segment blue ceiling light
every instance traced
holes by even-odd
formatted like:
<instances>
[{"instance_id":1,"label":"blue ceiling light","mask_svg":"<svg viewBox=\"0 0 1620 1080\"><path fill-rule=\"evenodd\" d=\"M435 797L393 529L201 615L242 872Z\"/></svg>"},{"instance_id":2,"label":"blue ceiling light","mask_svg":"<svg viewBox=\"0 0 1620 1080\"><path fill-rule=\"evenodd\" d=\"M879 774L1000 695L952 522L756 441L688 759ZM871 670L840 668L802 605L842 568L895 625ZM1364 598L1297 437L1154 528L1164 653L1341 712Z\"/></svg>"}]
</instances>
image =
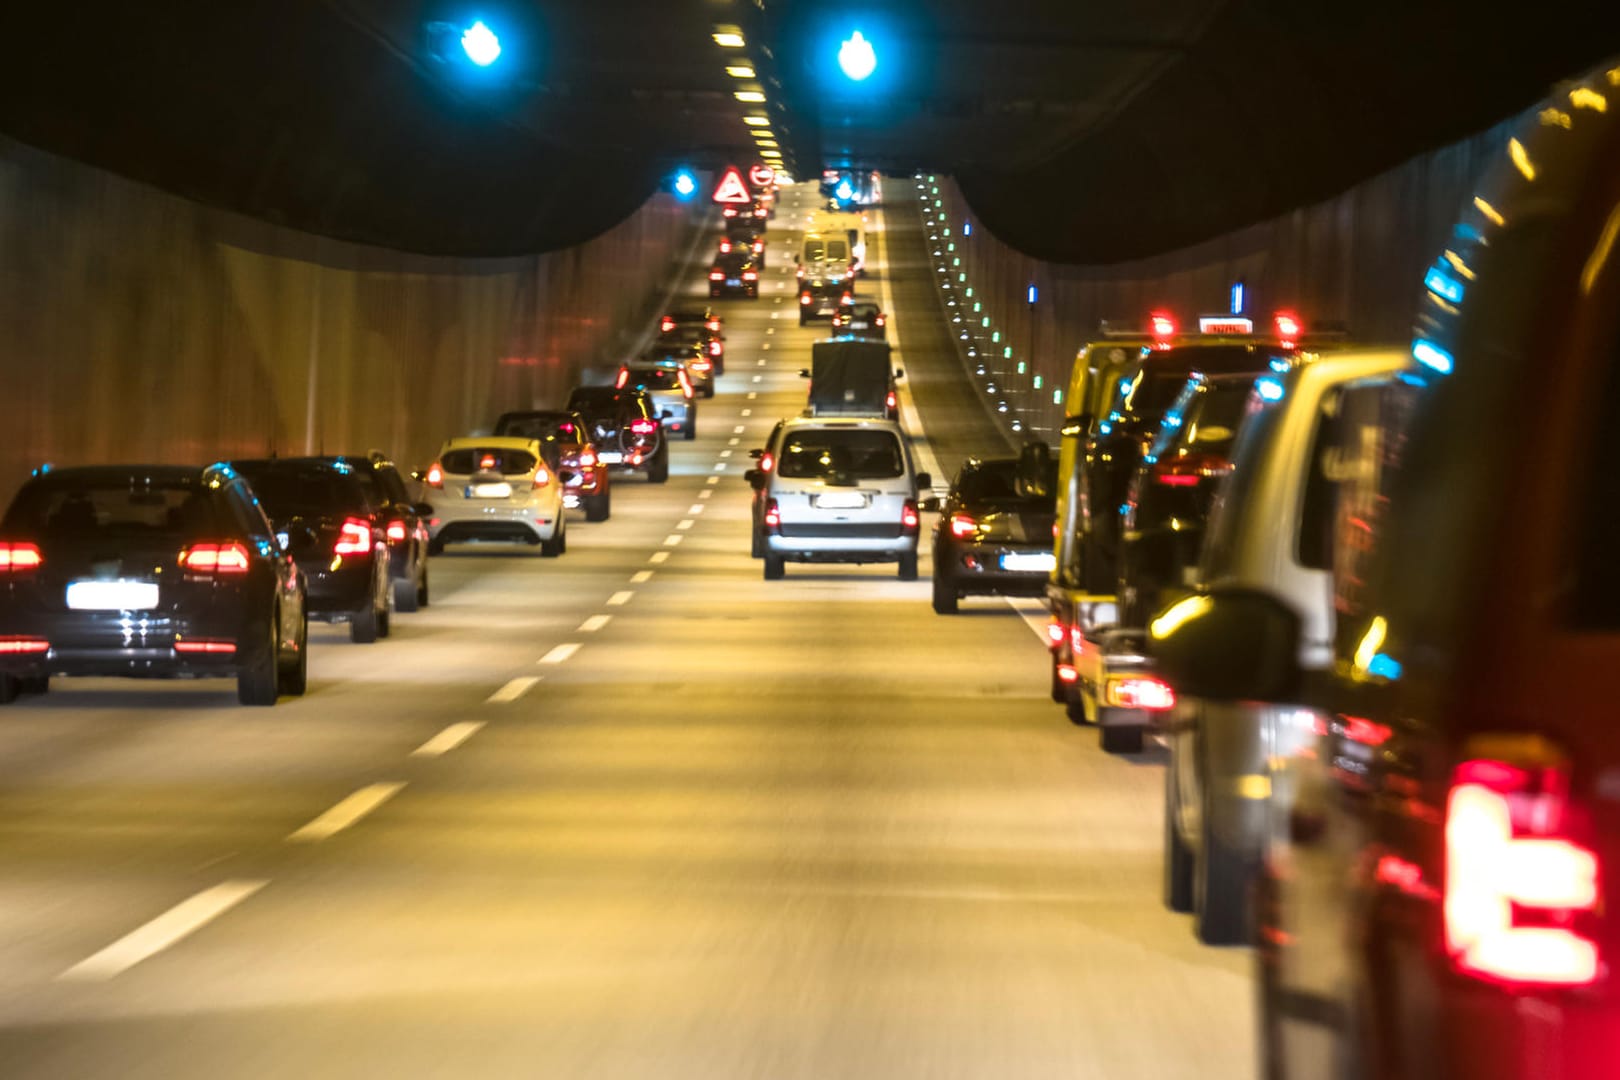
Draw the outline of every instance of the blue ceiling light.
<instances>
[{"instance_id":1,"label":"blue ceiling light","mask_svg":"<svg viewBox=\"0 0 1620 1080\"><path fill-rule=\"evenodd\" d=\"M697 179L690 169L683 168L677 171L672 182L672 188L675 194L683 200L690 200L696 193L698 189Z\"/></svg>"},{"instance_id":2,"label":"blue ceiling light","mask_svg":"<svg viewBox=\"0 0 1620 1080\"><path fill-rule=\"evenodd\" d=\"M965 221L962 228L962 236L971 236L972 232L972 223L969 221Z\"/></svg>"},{"instance_id":3,"label":"blue ceiling light","mask_svg":"<svg viewBox=\"0 0 1620 1080\"><path fill-rule=\"evenodd\" d=\"M482 21L476 21L465 30L460 39L461 45L469 60L480 67L488 67L498 59L502 51L498 36Z\"/></svg>"},{"instance_id":4,"label":"blue ceiling light","mask_svg":"<svg viewBox=\"0 0 1620 1080\"><path fill-rule=\"evenodd\" d=\"M841 201L848 201L853 198L854 192L853 187L849 179L846 177L840 180L835 190L836 197Z\"/></svg>"},{"instance_id":5,"label":"blue ceiling light","mask_svg":"<svg viewBox=\"0 0 1620 1080\"><path fill-rule=\"evenodd\" d=\"M865 80L875 71L877 64L875 49L859 30L855 30L851 37L842 42L838 54L838 63L846 77L857 82Z\"/></svg>"},{"instance_id":6,"label":"blue ceiling light","mask_svg":"<svg viewBox=\"0 0 1620 1080\"><path fill-rule=\"evenodd\" d=\"M1229 310L1232 315L1243 315L1245 298L1245 287L1243 282L1236 282L1231 286Z\"/></svg>"},{"instance_id":7,"label":"blue ceiling light","mask_svg":"<svg viewBox=\"0 0 1620 1080\"><path fill-rule=\"evenodd\" d=\"M1412 356L1420 363L1441 374L1450 374L1454 367L1454 359L1448 351L1424 339L1416 339L1412 346Z\"/></svg>"},{"instance_id":8,"label":"blue ceiling light","mask_svg":"<svg viewBox=\"0 0 1620 1080\"><path fill-rule=\"evenodd\" d=\"M1027 303L1032 306L1038 301L1038 290L1036 285L1032 283L1028 285L1026 294L1027 298Z\"/></svg>"}]
</instances>

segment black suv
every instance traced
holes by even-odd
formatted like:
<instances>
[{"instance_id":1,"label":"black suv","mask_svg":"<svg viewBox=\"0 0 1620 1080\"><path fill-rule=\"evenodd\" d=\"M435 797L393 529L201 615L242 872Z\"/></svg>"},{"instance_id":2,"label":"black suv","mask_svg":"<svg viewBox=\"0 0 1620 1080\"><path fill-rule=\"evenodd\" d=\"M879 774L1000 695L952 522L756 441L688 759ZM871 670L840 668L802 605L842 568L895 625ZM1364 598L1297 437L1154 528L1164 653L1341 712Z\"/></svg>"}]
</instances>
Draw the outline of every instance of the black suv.
<instances>
[{"instance_id":1,"label":"black suv","mask_svg":"<svg viewBox=\"0 0 1620 1080\"><path fill-rule=\"evenodd\" d=\"M669 470L669 448L651 399L647 392L613 387L576 387L570 394L566 407L568 411L579 413L585 420L599 460L614 470L644 470L650 483L667 482Z\"/></svg>"},{"instance_id":2,"label":"black suv","mask_svg":"<svg viewBox=\"0 0 1620 1080\"><path fill-rule=\"evenodd\" d=\"M308 615L329 622L348 622L353 642L367 644L389 635L392 605L391 560L386 538L385 517L374 510L357 469L340 458L329 457L233 461L233 467L247 478L286 550L291 554L307 581Z\"/></svg>"},{"instance_id":3,"label":"black suv","mask_svg":"<svg viewBox=\"0 0 1620 1080\"><path fill-rule=\"evenodd\" d=\"M413 612L429 603L428 552L430 539L427 523L432 514L431 504L413 502L402 476L392 461L377 450L365 455L345 455L332 459L352 466L361 483L374 514L380 519L389 551L394 607L399 612Z\"/></svg>"},{"instance_id":4,"label":"black suv","mask_svg":"<svg viewBox=\"0 0 1620 1080\"><path fill-rule=\"evenodd\" d=\"M1019 459L967 459L959 471L941 511L933 537L933 610L939 614L956 614L960 597L968 595L1042 596L1053 564L1052 533L1056 517L1056 461L1043 443L1033 443Z\"/></svg>"}]
</instances>

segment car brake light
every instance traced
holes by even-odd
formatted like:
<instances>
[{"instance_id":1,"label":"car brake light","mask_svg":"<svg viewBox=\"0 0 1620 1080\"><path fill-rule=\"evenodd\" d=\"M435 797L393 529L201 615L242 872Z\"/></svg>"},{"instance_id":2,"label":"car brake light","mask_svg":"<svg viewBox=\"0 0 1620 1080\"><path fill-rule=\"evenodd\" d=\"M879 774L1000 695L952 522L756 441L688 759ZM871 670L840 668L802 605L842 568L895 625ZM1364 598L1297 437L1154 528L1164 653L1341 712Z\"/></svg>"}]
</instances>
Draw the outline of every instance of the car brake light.
<instances>
[{"instance_id":1,"label":"car brake light","mask_svg":"<svg viewBox=\"0 0 1620 1080\"><path fill-rule=\"evenodd\" d=\"M722 239L719 246L719 252L723 254L727 254L731 252L732 248L731 240L727 239Z\"/></svg>"},{"instance_id":2,"label":"car brake light","mask_svg":"<svg viewBox=\"0 0 1620 1080\"><path fill-rule=\"evenodd\" d=\"M1168 339L1173 337L1176 333L1176 325L1173 319L1169 314L1162 312L1152 312L1149 317L1151 332L1157 345L1164 347Z\"/></svg>"},{"instance_id":3,"label":"car brake light","mask_svg":"<svg viewBox=\"0 0 1620 1080\"><path fill-rule=\"evenodd\" d=\"M48 640L17 636L0 637L0 655L41 654L49 651L50 645Z\"/></svg>"},{"instance_id":4,"label":"car brake light","mask_svg":"<svg viewBox=\"0 0 1620 1080\"><path fill-rule=\"evenodd\" d=\"M178 562L182 569L195 574L235 574L246 573L249 568L249 556L246 547L238 542L219 543L206 542L193 544L181 552Z\"/></svg>"},{"instance_id":5,"label":"car brake light","mask_svg":"<svg viewBox=\"0 0 1620 1080\"><path fill-rule=\"evenodd\" d=\"M763 251L763 243L756 240L752 246L753 253L758 254Z\"/></svg>"},{"instance_id":6,"label":"car brake light","mask_svg":"<svg viewBox=\"0 0 1620 1080\"><path fill-rule=\"evenodd\" d=\"M850 303L852 299L852 295L847 292L843 294L842 293L841 302L846 304Z\"/></svg>"},{"instance_id":7,"label":"car brake light","mask_svg":"<svg viewBox=\"0 0 1620 1080\"><path fill-rule=\"evenodd\" d=\"M762 453L759 459L759 467L762 472L768 473L772 471L774 467L774 457L769 451Z\"/></svg>"},{"instance_id":8,"label":"car brake light","mask_svg":"<svg viewBox=\"0 0 1620 1080\"><path fill-rule=\"evenodd\" d=\"M1057 674L1060 681L1067 684L1072 684L1078 682L1078 670L1071 664L1059 664L1057 667Z\"/></svg>"},{"instance_id":9,"label":"car brake light","mask_svg":"<svg viewBox=\"0 0 1620 1080\"><path fill-rule=\"evenodd\" d=\"M758 274L754 271L745 271L742 276L744 280L754 281L758 279Z\"/></svg>"},{"instance_id":10,"label":"car brake light","mask_svg":"<svg viewBox=\"0 0 1620 1080\"><path fill-rule=\"evenodd\" d=\"M709 349L710 355L717 357L722 355L723 351L723 345L719 340L710 341Z\"/></svg>"},{"instance_id":11,"label":"car brake light","mask_svg":"<svg viewBox=\"0 0 1620 1080\"><path fill-rule=\"evenodd\" d=\"M497 467L495 456L486 454L480 457L479 470L493 470Z\"/></svg>"},{"instance_id":12,"label":"car brake light","mask_svg":"<svg viewBox=\"0 0 1620 1080\"><path fill-rule=\"evenodd\" d=\"M676 324L675 320L672 316L666 315L661 318L660 329L660 333L667 333L675 329Z\"/></svg>"},{"instance_id":13,"label":"car brake light","mask_svg":"<svg viewBox=\"0 0 1620 1080\"><path fill-rule=\"evenodd\" d=\"M36 544L29 542L0 541L0 573L29 571L39 568L43 562L42 554Z\"/></svg>"},{"instance_id":14,"label":"car brake light","mask_svg":"<svg viewBox=\"0 0 1620 1080\"><path fill-rule=\"evenodd\" d=\"M897 399L895 391L889 391L886 396L886 407L891 410L897 408Z\"/></svg>"},{"instance_id":15,"label":"car brake light","mask_svg":"<svg viewBox=\"0 0 1620 1080\"><path fill-rule=\"evenodd\" d=\"M711 318L706 321L705 325L707 329L718 332L721 328L721 320L717 318Z\"/></svg>"},{"instance_id":16,"label":"car brake light","mask_svg":"<svg viewBox=\"0 0 1620 1080\"><path fill-rule=\"evenodd\" d=\"M777 500L773 498L767 501L763 518L766 529L771 530L777 529L780 524L779 506Z\"/></svg>"},{"instance_id":17,"label":"car brake light","mask_svg":"<svg viewBox=\"0 0 1620 1080\"><path fill-rule=\"evenodd\" d=\"M643 418L633 421L630 426L633 433L640 434L650 434L657 430L657 422Z\"/></svg>"},{"instance_id":18,"label":"car brake light","mask_svg":"<svg viewBox=\"0 0 1620 1080\"><path fill-rule=\"evenodd\" d=\"M919 525L919 512L915 501L909 499L904 502L902 513L902 526L907 531L916 531Z\"/></svg>"},{"instance_id":19,"label":"car brake light","mask_svg":"<svg viewBox=\"0 0 1620 1080\"><path fill-rule=\"evenodd\" d=\"M1274 315L1273 321L1276 334L1283 345L1290 347L1294 345L1302 331L1302 324L1296 316L1288 312L1279 312Z\"/></svg>"},{"instance_id":20,"label":"car brake light","mask_svg":"<svg viewBox=\"0 0 1620 1080\"><path fill-rule=\"evenodd\" d=\"M443 474L442 469L439 463L435 462L429 467L423 481L429 486L436 488L442 488L443 484Z\"/></svg>"},{"instance_id":21,"label":"car brake light","mask_svg":"<svg viewBox=\"0 0 1620 1080\"><path fill-rule=\"evenodd\" d=\"M1174 692L1168 684L1154 677L1137 675L1108 681L1106 692L1107 703L1117 707L1158 711L1167 710L1174 707L1176 700Z\"/></svg>"},{"instance_id":22,"label":"car brake light","mask_svg":"<svg viewBox=\"0 0 1620 1080\"><path fill-rule=\"evenodd\" d=\"M401 520L396 520L388 523L385 534L388 541L393 542L403 542L407 537L407 528L405 522Z\"/></svg>"},{"instance_id":23,"label":"car brake light","mask_svg":"<svg viewBox=\"0 0 1620 1080\"><path fill-rule=\"evenodd\" d=\"M1054 647L1061 644L1066 633L1066 629L1061 621L1054 617L1048 621L1047 630L1047 636L1049 644Z\"/></svg>"},{"instance_id":24,"label":"car brake light","mask_svg":"<svg viewBox=\"0 0 1620 1080\"><path fill-rule=\"evenodd\" d=\"M708 372L712 370L712 364L706 360L699 359L692 361L690 366L694 370L702 372Z\"/></svg>"},{"instance_id":25,"label":"car brake light","mask_svg":"<svg viewBox=\"0 0 1620 1080\"><path fill-rule=\"evenodd\" d=\"M177 653L198 654L235 654L236 646L234 642L218 640L197 640L176 640L173 647Z\"/></svg>"},{"instance_id":26,"label":"car brake light","mask_svg":"<svg viewBox=\"0 0 1620 1080\"><path fill-rule=\"evenodd\" d=\"M541 465L536 468L532 487L537 488L542 488L551 483L551 475L544 465Z\"/></svg>"},{"instance_id":27,"label":"car brake light","mask_svg":"<svg viewBox=\"0 0 1620 1080\"><path fill-rule=\"evenodd\" d=\"M880 314L876 316L875 322L878 327L882 327L886 325L886 315Z\"/></svg>"},{"instance_id":28,"label":"car brake light","mask_svg":"<svg viewBox=\"0 0 1620 1080\"><path fill-rule=\"evenodd\" d=\"M1189 473L1178 473L1160 472L1155 475L1156 482L1164 486L1181 487L1189 487L1196 486L1201 479L1198 475Z\"/></svg>"},{"instance_id":29,"label":"car brake light","mask_svg":"<svg viewBox=\"0 0 1620 1080\"><path fill-rule=\"evenodd\" d=\"M1561 764L1522 766L1499 760L1466 760L1456 767L1446 802L1444 912L1446 947L1457 969L1466 975L1506 984L1583 985L1596 981L1599 969L1598 946L1572 926L1576 915L1600 908L1598 855L1569 835L1576 817L1569 806L1567 773Z\"/></svg>"},{"instance_id":30,"label":"car brake light","mask_svg":"<svg viewBox=\"0 0 1620 1080\"><path fill-rule=\"evenodd\" d=\"M719 281L724 279L724 272L720 270L711 270L709 277L711 281Z\"/></svg>"},{"instance_id":31,"label":"car brake light","mask_svg":"<svg viewBox=\"0 0 1620 1080\"><path fill-rule=\"evenodd\" d=\"M369 522L355 518L348 518L341 525L333 550L335 555L357 555L369 552L372 547L372 531Z\"/></svg>"},{"instance_id":32,"label":"car brake light","mask_svg":"<svg viewBox=\"0 0 1620 1080\"><path fill-rule=\"evenodd\" d=\"M628 368L622 367L618 373L615 384L615 389L622 389L626 386L629 376Z\"/></svg>"},{"instance_id":33,"label":"car brake light","mask_svg":"<svg viewBox=\"0 0 1620 1080\"><path fill-rule=\"evenodd\" d=\"M598 464L598 459L592 450L586 448L578 457L578 465L582 468L593 468Z\"/></svg>"},{"instance_id":34,"label":"car brake light","mask_svg":"<svg viewBox=\"0 0 1620 1080\"><path fill-rule=\"evenodd\" d=\"M953 536L960 538L966 538L975 534L978 529L978 524L970 515L959 513L951 515L950 524L950 530Z\"/></svg>"},{"instance_id":35,"label":"car brake light","mask_svg":"<svg viewBox=\"0 0 1620 1080\"><path fill-rule=\"evenodd\" d=\"M801 305L809 305L811 302L811 298L808 292L800 294L800 301Z\"/></svg>"}]
</instances>

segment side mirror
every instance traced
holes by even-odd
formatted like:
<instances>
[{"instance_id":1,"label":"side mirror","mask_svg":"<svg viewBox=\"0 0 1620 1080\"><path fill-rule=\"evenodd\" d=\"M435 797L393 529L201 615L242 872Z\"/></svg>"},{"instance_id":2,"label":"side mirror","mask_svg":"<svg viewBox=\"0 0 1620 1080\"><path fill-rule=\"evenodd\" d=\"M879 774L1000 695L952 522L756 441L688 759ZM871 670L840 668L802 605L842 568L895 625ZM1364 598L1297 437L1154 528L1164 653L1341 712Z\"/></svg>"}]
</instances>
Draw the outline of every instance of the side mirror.
<instances>
[{"instance_id":1,"label":"side mirror","mask_svg":"<svg viewBox=\"0 0 1620 1080\"><path fill-rule=\"evenodd\" d=\"M1268 592L1244 588L1220 588L1180 600L1150 620L1148 650L1157 662L1158 669L1177 694L1219 701L1292 702L1298 699L1303 678L1297 660L1302 621L1294 611Z\"/></svg>"},{"instance_id":2,"label":"side mirror","mask_svg":"<svg viewBox=\"0 0 1620 1080\"><path fill-rule=\"evenodd\" d=\"M1065 437L1076 437L1083 436L1091 428L1093 421L1093 416L1087 412L1066 417L1060 429L1060 434Z\"/></svg>"},{"instance_id":3,"label":"side mirror","mask_svg":"<svg viewBox=\"0 0 1620 1080\"><path fill-rule=\"evenodd\" d=\"M933 485L931 474L924 472L918 472L915 477L915 485L920 490L924 490L931 489Z\"/></svg>"},{"instance_id":4,"label":"side mirror","mask_svg":"<svg viewBox=\"0 0 1620 1080\"><path fill-rule=\"evenodd\" d=\"M764 472L758 469L749 469L744 474L744 479L756 490L763 490L766 483L766 476Z\"/></svg>"},{"instance_id":5,"label":"side mirror","mask_svg":"<svg viewBox=\"0 0 1620 1080\"><path fill-rule=\"evenodd\" d=\"M749 457L756 460L760 459L764 455L764 450L761 448L753 448L748 451Z\"/></svg>"},{"instance_id":6,"label":"side mirror","mask_svg":"<svg viewBox=\"0 0 1620 1080\"><path fill-rule=\"evenodd\" d=\"M928 495L921 498L918 503L918 509L923 512L938 512L941 508L942 504L942 500L936 496L932 495Z\"/></svg>"},{"instance_id":7,"label":"side mirror","mask_svg":"<svg viewBox=\"0 0 1620 1080\"><path fill-rule=\"evenodd\" d=\"M418 469L411 471L409 475L413 481L422 482L425 477L425 471Z\"/></svg>"},{"instance_id":8,"label":"side mirror","mask_svg":"<svg viewBox=\"0 0 1620 1080\"><path fill-rule=\"evenodd\" d=\"M413 509L416 514L420 516L431 516L434 512L434 508L431 503L424 502L420 502L413 505Z\"/></svg>"},{"instance_id":9,"label":"side mirror","mask_svg":"<svg viewBox=\"0 0 1620 1080\"><path fill-rule=\"evenodd\" d=\"M905 377L904 370L896 368L893 373L895 380L903 380Z\"/></svg>"},{"instance_id":10,"label":"side mirror","mask_svg":"<svg viewBox=\"0 0 1620 1080\"><path fill-rule=\"evenodd\" d=\"M811 371L808 369L800 369L798 373L800 377L805 378L811 378Z\"/></svg>"}]
</instances>

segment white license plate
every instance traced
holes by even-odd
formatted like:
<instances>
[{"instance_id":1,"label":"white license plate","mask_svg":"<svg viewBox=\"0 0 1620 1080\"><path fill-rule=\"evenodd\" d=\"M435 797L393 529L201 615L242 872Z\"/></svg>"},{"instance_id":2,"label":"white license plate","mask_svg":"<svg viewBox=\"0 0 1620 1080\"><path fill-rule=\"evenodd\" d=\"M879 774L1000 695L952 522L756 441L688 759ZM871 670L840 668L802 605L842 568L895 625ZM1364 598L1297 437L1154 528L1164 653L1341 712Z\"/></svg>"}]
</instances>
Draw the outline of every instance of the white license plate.
<instances>
[{"instance_id":1,"label":"white license plate","mask_svg":"<svg viewBox=\"0 0 1620 1080\"><path fill-rule=\"evenodd\" d=\"M621 463L624 459L623 453L616 451L600 451L597 458L602 462L608 464L616 464Z\"/></svg>"},{"instance_id":2,"label":"white license plate","mask_svg":"<svg viewBox=\"0 0 1620 1080\"><path fill-rule=\"evenodd\" d=\"M852 509L865 508L866 500L864 496L858 493L825 493L818 496L815 501L815 505L819 508L836 509Z\"/></svg>"},{"instance_id":3,"label":"white license plate","mask_svg":"<svg viewBox=\"0 0 1620 1080\"><path fill-rule=\"evenodd\" d=\"M512 490L510 483L503 482L495 483L478 483L470 486L469 495L476 498L507 498L511 496Z\"/></svg>"},{"instance_id":4,"label":"white license plate","mask_svg":"<svg viewBox=\"0 0 1620 1080\"><path fill-rule=\"evenodd\" d=\"M869 329L868 321L860 320L850 322L851 327L857 329Z\"/></svg>"},{"instance_id":5,"label":"white license plate","mask_svg":"<svg viewBox=\"0 0 1620 1080\"><path fill-rule=\"evenodd\" d=\"M1055 568L1055 554L1051 552L1038 552L1034 553L1007 553L1000 557L1001 569L1009 571L1033 571L1049 572Z\"/></svg>"},{"instance_id":6,"label":"white license plate","mask_svg":"<svg viewBox=\"0 0 1620 1080\"><path fill-rule=\"evenodd\" d=\"M159 586L154 583L131 581L79 581L68 584L66 592L67 607L74 610L105 610L126 611L154 609L159 605Z\"/></svg>"}]
</instances>

